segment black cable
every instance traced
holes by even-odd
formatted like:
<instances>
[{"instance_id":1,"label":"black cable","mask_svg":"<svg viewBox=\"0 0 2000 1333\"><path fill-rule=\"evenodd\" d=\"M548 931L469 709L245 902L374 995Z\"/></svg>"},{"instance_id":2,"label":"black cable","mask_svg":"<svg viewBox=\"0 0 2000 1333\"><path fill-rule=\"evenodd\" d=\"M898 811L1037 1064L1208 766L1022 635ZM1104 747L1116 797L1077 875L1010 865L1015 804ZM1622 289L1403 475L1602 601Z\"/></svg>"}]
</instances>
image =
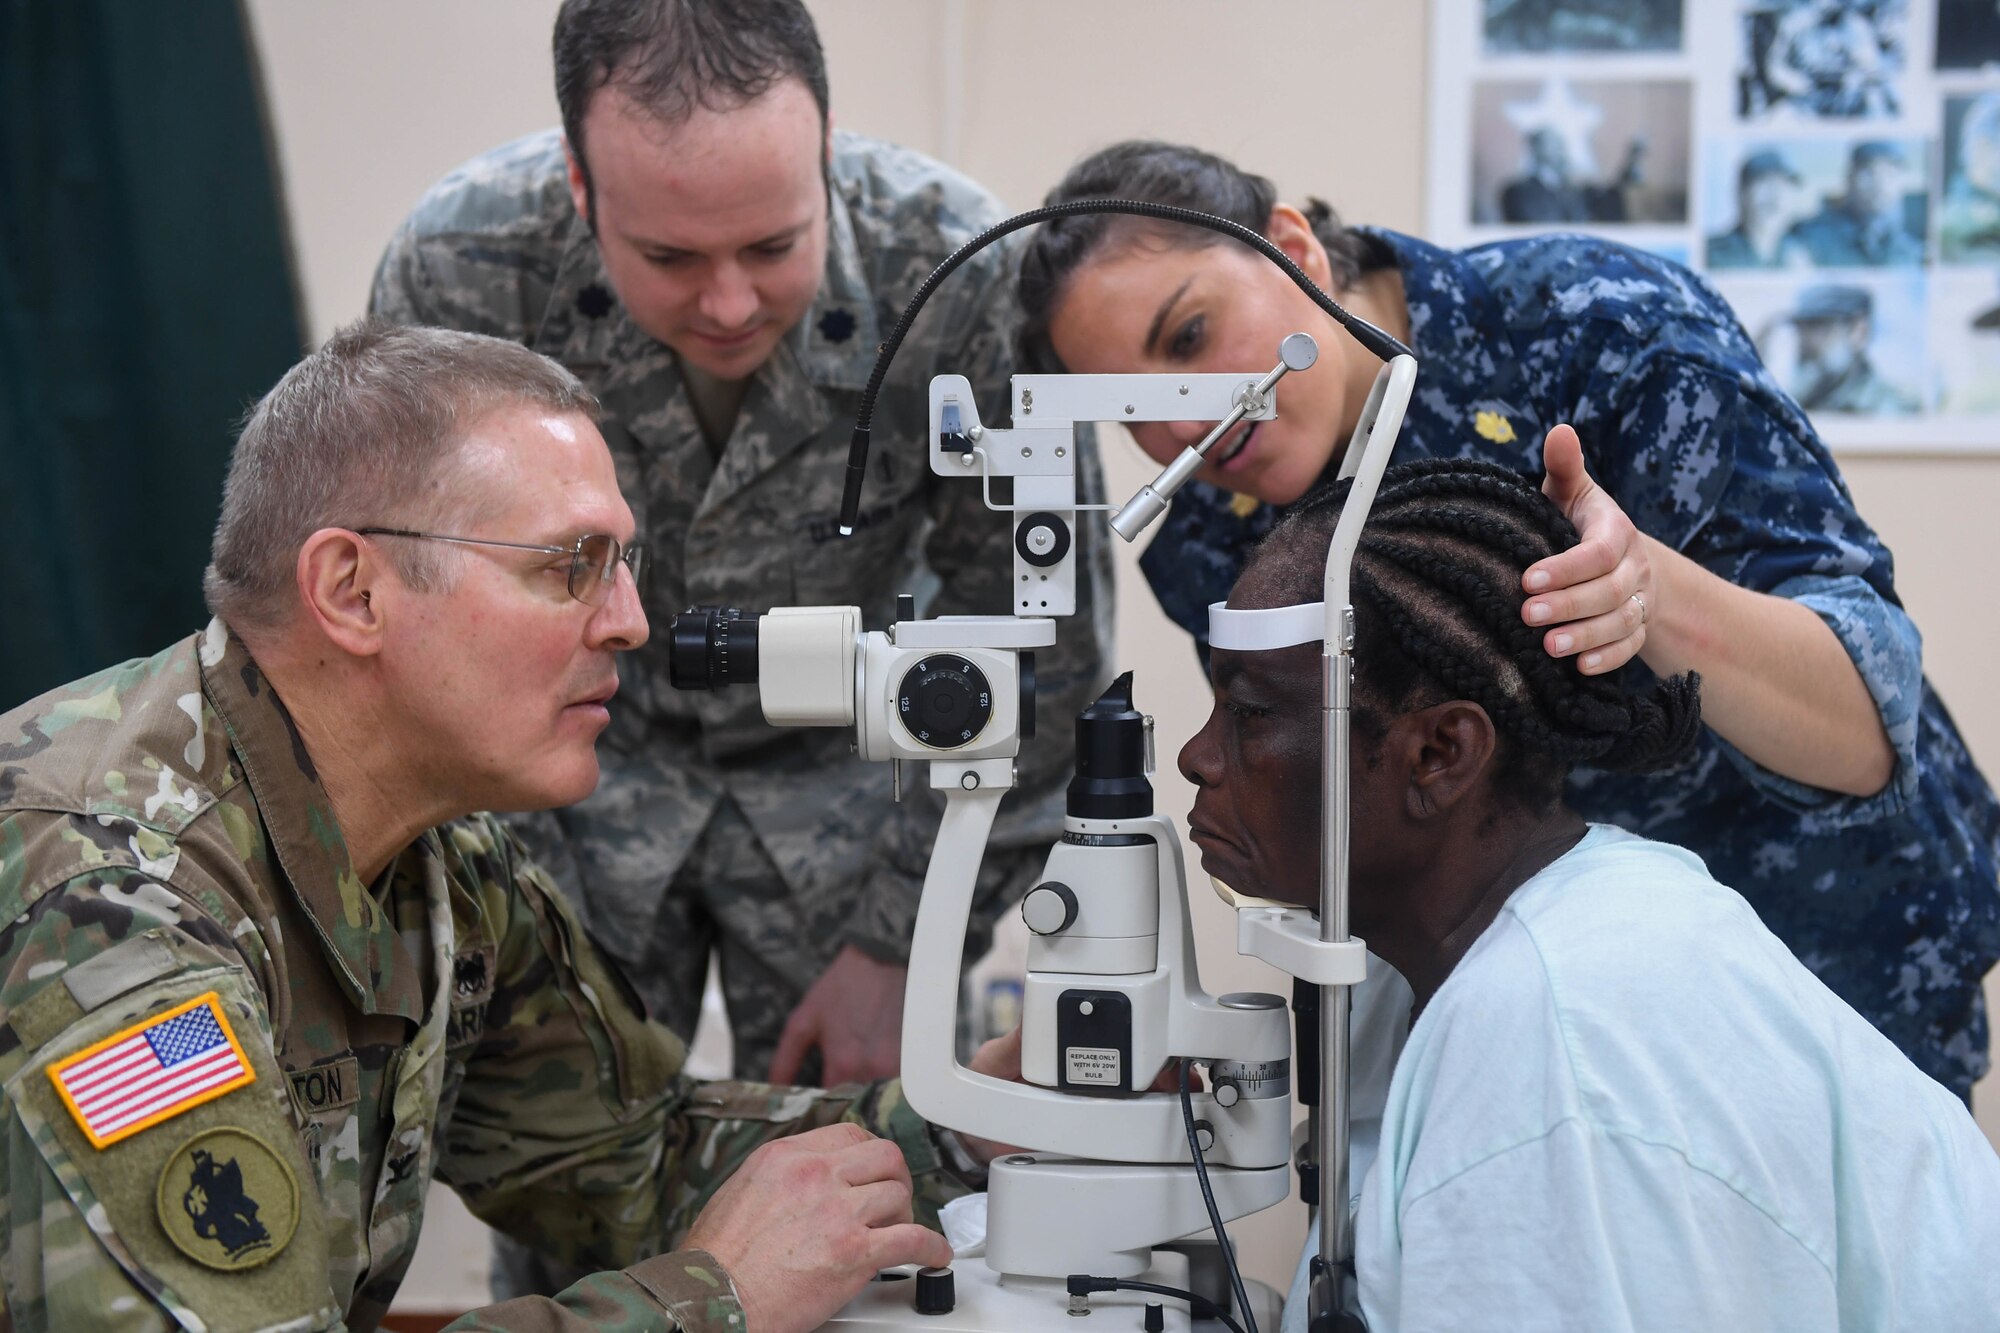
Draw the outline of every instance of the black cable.
<instances>
[{"instance_id":1,"label":"black cable","mask_svg":"<svg viewBox=\"0 0 2000 1333\"><path fill-rule=\"evenodd\" d=\"M1384 362L1413 352L1397 338L1342 308L1270 239L1236 222L1193 209L1138 200L1088 199L1069 201L1025 211L992 226L955 250L920 284L888 338L881 345L855 416L839 520L841 534L850 534L859 515L860 494L865 474L875 402L889 365L921 309L941 282L974 254L1009 233L1043 221L1066 216L1101 213L1130 215L1183 223L1219 232L1248 244L1278 265L1318 306Z\"/></svg>"},{"instance_id":2,"label":"black cable","mask_svg":"<svg viewBox=\"0 0 2000 1333\"><path fill-rule=\"evenodd\" d=\"M1197 1179L1230 1279L1235 1301L1249 1327L1249 1333L1257 1333L1257 1325L1249 1303L1232 1247L1215 1202L1198 1138L1191 1104L1190 1062L1184 1059L1179 1066L1180 1098L1186 1132Z\"/></svg>"},{"instance_id":3,"label":"black cable","mask_svg":"<svg viewBox=\"0 0 2000 1333\"><path fill-rule=\"evenodd\" d=\"M1215 1319L1225 1324L1234 1333L1245 1333L1228 1311L1206 1298L1188 1290L1142 1281L1074 1274L1067 1277L1068 1290L1071 1295L1087 1295L1095 1292L1120 1290L1165 1296L1188 1303L1192 1318Z\"/></svg>"}]
</instances>

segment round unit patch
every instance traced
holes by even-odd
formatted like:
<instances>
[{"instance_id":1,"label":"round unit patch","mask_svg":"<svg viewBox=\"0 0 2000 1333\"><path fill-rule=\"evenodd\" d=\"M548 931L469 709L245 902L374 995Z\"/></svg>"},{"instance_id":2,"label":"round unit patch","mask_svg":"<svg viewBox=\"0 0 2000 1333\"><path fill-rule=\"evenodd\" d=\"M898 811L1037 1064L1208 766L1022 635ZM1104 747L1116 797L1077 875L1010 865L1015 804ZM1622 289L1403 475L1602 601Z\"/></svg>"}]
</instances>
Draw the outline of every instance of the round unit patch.
<instances>
[{"instance_id":1,"label":"round unit patch","mask_svg":"<svg viewBox=\"0 0 2000 1333\"><path fill-rule=\"evenodd\" d=\"M196 1135L171 1156L162 1171L156 1194L157 1216L173 1245L195 1262L219 1271L238 1271L256 1267L279 1255L292 1238L299 1218L299 1190L292 1171L279 1154L257 1136L245 1130L224 1126Z\"/></svg>"}]
</instances>

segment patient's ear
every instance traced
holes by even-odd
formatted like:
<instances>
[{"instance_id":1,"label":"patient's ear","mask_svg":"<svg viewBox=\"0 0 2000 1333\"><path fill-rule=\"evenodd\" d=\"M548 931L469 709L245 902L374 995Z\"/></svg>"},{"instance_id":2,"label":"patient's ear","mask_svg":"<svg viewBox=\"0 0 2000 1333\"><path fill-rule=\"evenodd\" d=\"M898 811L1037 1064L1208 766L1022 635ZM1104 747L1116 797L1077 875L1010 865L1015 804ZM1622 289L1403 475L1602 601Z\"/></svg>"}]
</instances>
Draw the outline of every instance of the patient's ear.
<instances>
[{"instance_id":1,"label":"patient's ear","mask_svg":"<svg viewBox=\"0 0 2000 1333\"><path fill-rule=\"evenodd\" d=\"M1489 777L1497 745L1497 733L1491 720L1482 707L1470 701L1456 699L1398 717L1394 727L1402 770L1406 774L1405 811L1412 820L1432 820L1447 813L1482 787Z\"/></svg>"}]
</instances>

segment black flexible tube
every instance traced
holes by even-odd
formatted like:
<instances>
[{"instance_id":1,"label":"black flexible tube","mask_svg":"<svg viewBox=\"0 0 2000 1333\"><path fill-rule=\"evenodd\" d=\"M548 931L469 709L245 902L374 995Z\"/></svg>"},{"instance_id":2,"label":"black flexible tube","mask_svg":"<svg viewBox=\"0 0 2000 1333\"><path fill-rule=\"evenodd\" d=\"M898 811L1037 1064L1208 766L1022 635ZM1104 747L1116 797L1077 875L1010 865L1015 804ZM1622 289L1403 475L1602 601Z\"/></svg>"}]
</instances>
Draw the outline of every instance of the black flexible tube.
<instances>
[{"instance_id":1,"label":"black flexible tube","mask_svg":"<svg viewBox=\"0 0 2000 1333\"><path fill-rule=\"evenodd\" d=\"M850 536L859 515L861 491L865 476L875 402L889 366L917 316L936 288L971 256L1007 234L1052 218L1097 213L1133 215L1199 226L1238 239L1271 259L1325 312L1383 361L1413 352L1398 339L1341 307L1268 238L1236 222L1196 210L1138 200L1086 199L1031 209L1004 220L963 244L936 267L918 288L888 338L882 343L856 412L839 516L839 533Z\"/></svg>"},{"instance_id":2,"label":"black flexible tube","mask_svg":"<svg viewBox=\"0 0 2000 1333\"><path fill-rule=\"evenodd\" d=\"M1255 1319L1250 1307L1231 1243L1219 1214L1207 1173L1203 1154L1199 1144L1192 1108L1190 1085L1190 1062L1184 1059L1179 1066L1180 1098L1189 1147L1197 1179L1230 1279L1235 1300L1251 1333L1258 1333Z\"/></svg>"},{"instance_id":3,"label":"black flexible tube","mask_svg":"<svg viewBox=\"0 0 2000 1333\"><path fill-rule=\"evenodd\" d=\"M1165 1285L1128 1279L1107 1278L1084 1275L1070 1275L1067 1280L1070 1295L1085 1295L1100 1291L1125 1290L1170 1297L1187 1303L1194 1318L1219 1320L1235 1333L1245 1333L1242 1327L1227 1311L1206 1298L1190 1291Z\"/></svg>"}]
</instances>

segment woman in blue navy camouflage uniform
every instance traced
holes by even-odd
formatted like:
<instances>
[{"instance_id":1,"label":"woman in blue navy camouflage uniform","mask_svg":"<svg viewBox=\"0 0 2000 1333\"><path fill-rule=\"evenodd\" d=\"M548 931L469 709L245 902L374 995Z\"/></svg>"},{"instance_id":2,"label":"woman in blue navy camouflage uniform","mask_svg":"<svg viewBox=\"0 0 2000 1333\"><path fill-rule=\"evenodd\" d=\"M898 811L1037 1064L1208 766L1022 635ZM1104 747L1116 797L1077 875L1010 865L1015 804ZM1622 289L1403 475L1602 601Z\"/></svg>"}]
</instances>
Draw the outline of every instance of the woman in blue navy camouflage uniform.
<instances>
[{"instance_id":1,"label":"woman in blue navy camouflage uniform","mask_svg":"<svg viewBox=\"0 0 2000 1333\"><path fill-rule=\"evenodd\" d=\"M1215 212L1263 232L1349 308L1411 344L1421 369L1395 458L1476 456L1536 474L1584 535L1578 548L1529 569L1522 614L1549 627L1544 646L1594 675L1638 657L1642 673L1701 672L1705 733L1696 762L1671 775L1576 771L1568 799L1588 817L1696 850L1717 878L1742 892L1798 956L1931 1075L1964 1097L1989 1065L1980 979L2000 954L2000 807L1922 671L1919 635L1894 594L1891 555L1864 521L1804 412L1776 383L1725 302L1701 278L1661 258L1592 237L1542 236L1449 251L1382 229L1346 229L1316 200L1304 212L1277 201L1270 183L1196 149L1138 141L1108 148L1077 165L1047 199L1140 198ZM1093 373L1262 369L1286 332L1310 330L1323 348L1318 366L1279 385L1279 416L1219 441L1199 479L1181 492L1141 563L1161 606L1205 648L1207 605L1225 598L1247 551L1283 508L1335 468L1379 364L1262 257L1211 232L1137 219L1084 216L1042 226L1021 270L1023 369ZM1203 425L1162 423L1133 430L1143 449L1163 464L1206 431Z\"/></svg>"}]
</instances>

